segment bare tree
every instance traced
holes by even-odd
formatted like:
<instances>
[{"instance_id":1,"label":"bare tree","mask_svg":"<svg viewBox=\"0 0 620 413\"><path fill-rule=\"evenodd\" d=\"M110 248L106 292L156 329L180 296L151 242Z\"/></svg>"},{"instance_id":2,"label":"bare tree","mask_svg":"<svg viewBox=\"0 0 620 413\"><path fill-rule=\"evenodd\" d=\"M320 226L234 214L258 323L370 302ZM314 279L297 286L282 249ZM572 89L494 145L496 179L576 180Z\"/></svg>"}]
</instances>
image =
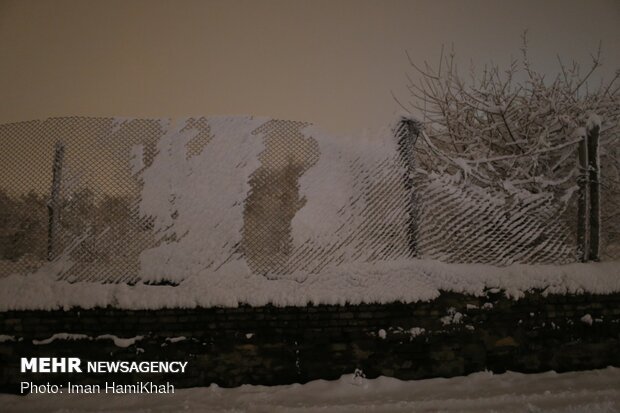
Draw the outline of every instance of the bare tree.
<instances>
[{"instance_id":1,"label":"bare tree","mask_svg":"<svg viewBox=\"0 0 620 413\"><path fill-rule=\"evenodd\" d=\"M535 70L528 56L527 38L524 33L520 60L513 60L507 69L491 63L479 71L471 70L468 77L459 75L454 52L446 53L442 50L439 64L434 67L427 63L419 65L408 55L412 70L417 74L416 78L408 76L410 98L405 104L395 98L402 107L421 121L424 127L416 148L421 171L461 173L464 179L474 181L479 185L510 193L526 190L532 193L551 192L561 200L569 200L578 188L578 178L588 172L579 167L577 147L584 139L589 124L599 126L599 144L601 172L600 183L603 200L602 221L610 239L620 239L620 221L616 212L620 202L620 164L618 145L618 137L620 130L620 69L610 81L594 84L602 63L600 47L591 57L591 63L584 72L578 63L565 64L558 56L559 67L558 75L551 78Z\"/></svg>"}]
</instances>

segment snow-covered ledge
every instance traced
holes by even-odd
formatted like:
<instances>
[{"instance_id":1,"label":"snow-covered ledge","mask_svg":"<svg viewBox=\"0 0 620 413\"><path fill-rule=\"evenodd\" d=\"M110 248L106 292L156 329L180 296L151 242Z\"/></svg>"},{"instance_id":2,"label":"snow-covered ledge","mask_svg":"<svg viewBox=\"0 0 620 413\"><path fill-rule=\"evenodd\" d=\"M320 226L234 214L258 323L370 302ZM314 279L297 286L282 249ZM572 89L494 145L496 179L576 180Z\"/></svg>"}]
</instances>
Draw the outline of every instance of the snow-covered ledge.
<instances>
[{"instance_id":1,"label":"snow-covered ledge","mask_svg":"<svg viewBox=\"0 0 620 413\"><path fill-rule=\"evenodd\" d=\"M58 273L60 263L53 263L30 275L13 275L0 279L0 311L69 309L75 307L84 309L112 307L122 309L137 309L235 307L243 304L258 307L268 305L281 306L298 306L326 304L333 305L400 302L409 303L432 300L438 297L442 291L482 296L489 290L498 290L511 299L519 299L528 291L541 291L545 294L610 294L620 292L620 262L610 262L560 265L516 265L504 267L476 264L451 264L427 260L404 260L384 262L345 264L326 269L319 275L296 274L280 279L253 274L247 267L238 263L214 272L206 270L189 277L176 286L131 285L57 281L53 275Z\"/></svg>"}]
</instances>

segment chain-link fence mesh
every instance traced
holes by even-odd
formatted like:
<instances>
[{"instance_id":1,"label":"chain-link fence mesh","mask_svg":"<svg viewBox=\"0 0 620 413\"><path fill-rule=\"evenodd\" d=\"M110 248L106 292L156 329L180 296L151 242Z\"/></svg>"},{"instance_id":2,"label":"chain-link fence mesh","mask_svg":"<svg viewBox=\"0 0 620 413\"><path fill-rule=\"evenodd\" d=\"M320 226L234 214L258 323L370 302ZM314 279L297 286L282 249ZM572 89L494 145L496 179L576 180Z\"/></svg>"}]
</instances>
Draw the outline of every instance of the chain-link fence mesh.
<instances>
[{"instance_id":1,"label":"chain-link fence mesh","mask_svg":"<svg viewBox=\"0 0 620 413\"><path fill-rule=\"evenodd\" d=\"M421 254L448 262L480 263L502 265L517 263L563 264L575 261L577 252L576 243L570 224L570 219L576 219L576 214L570 215L570 208L559 202L549 193L525 196L501 197L497 194L472 185L464 186L455 184L453 176L441 176L431 180L421 182L420 191L424 197L418 218L420 223L419 248Z\"/></svg>"},{"instance_id":2,"label":"chain-link fence mesh","mask_svg":"<svg viewBox=\"0 0 620 413\"><path fill-rule=\"evenodd\" d=\"M64 254L70 257L72 265L59 273L59 278L71 281L82 280L135 281L141 251L154 245L154 238L147 219L140 216L137 207L141 183L136 180L127 166L132 146L142 143L146 148L145 164L152 162L156 143L163 132L158 120L127 120L120 129L113 118L66 117L36 122L17 123L0 126L0 140L3 146L3 155L10 163L4 162L0 179L3 200L2 257L2 274L35 270L49 259L53 260ZM54 167L55 148L57 144L64 149L61 164ZM52 188L54 171L61 176L59 188ZM52 194L55 190L58 202L53 202ZM54 232L48 227L56 223ZM52 211L57 218L52 220Z\"/></svg>"},{"instance_id":3,"label":"chain-link fence mesh","mask_svg":"<svg viewBox=\"0 0 620 413\"><path fill-rule=\"evenodd\" d=\"M413 179L411 159L397 144L386 156L356 155L359 151L332 153L312 132L307 123L275 120L254 121L247 139L260 141L262 149L257 155L256 166L248 176L244 197L221 207L242 208L237 239L223 240L217 248L225 250L224 259L216 260L207 247L197 249L187 260L200 264L196 268L216 271L230 260L243 260L252 273L277 277L320 273L323 268L349 261L379 261L419 257L454 262L506 265L514 263L565 263L577 260L572 210L548 195L503 199L483 188L459 183L449 175ZM160 120L67 117L0 125L1 162L0 179L0 276L33 272L51 261L60 280L128 283L150 280L143 267L146 251L179 255L171 247L186 242L211 244L221 222L216 222L198 236L188 238L189 227L180 232L169 231L179 217L189 210L173 207L166 218L169 223L164 229L141 209L145 178L162 150L161 139L171 133L169 121ZM184 160L191 164L188 177L201 167L201 162L214 162L218 159L205 157L217 135L210 118L192 118L182 121L174 132L184 136ZM303 179L324 167L326 160L339 163L339 173L314 182L314 190ZM325 184L324 199L343 198L324 217L313 194ZM163 203L175 206L174 184L161 180L161 192L170 191ZM198 215L219 212L197 204L192 206ZM305 221L306 228L298 222L308 208L316 213ZM312 227L324 225L333 225L317 235ZM232 140L227 151L241 151ZM240 161L231 171L249 167ZM194 190L210 191L208 187Z\"/></svg>"}]
</instances>

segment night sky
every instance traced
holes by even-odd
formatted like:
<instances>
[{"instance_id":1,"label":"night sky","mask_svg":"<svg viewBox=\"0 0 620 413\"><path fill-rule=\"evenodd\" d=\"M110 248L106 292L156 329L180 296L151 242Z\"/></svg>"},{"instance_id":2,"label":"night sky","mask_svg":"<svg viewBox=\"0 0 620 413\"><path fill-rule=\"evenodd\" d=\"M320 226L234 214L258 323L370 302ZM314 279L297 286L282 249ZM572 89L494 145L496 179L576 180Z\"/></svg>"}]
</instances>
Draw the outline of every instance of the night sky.
<instances>
[{"instance_id":1,"label":"night sky","mask_svg":"<svg viewBox=\"0 0 620 413\"><path fill-rule=\"evenodd\" d=\"M250 114L313 122L330 131L355 134L364 129L376 129L387 125L399 110L390 93L407 100L405 72L409 70L405 50L418 62L437 61L442 44L449 48L453 44L463 67L467 68L472 60L478 67L491 60L504 64L518 54L523 30L528 29L534 67L555 76L558 70L556 54L585 63L602 41L604 62L602 73L608 78L620 65L620 1L606 1L310 1L28 1L0 1L0 123L67 115L159 117Z\"/></svg>"}]
</instances>

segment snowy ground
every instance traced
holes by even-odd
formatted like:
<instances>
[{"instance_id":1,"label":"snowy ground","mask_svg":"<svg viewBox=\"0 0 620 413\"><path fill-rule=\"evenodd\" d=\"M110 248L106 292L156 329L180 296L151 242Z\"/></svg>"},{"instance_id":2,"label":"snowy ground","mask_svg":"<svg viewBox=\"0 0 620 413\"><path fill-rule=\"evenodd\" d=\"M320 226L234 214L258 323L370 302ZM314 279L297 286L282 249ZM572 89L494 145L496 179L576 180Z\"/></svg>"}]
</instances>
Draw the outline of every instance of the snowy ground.
<instances>
[{"instance_id":1,"label":"snowy ground","mask_svg":"<svg viewBox=\"0 0 620 413\"><path fill-rule=\"evenodd\" d=\"M232 389L223 389L216 386L179 390L173 395L83 395L72 397L65 395L31 395L27 397L0 395L0 404L5 412L168 412L178 411L199 412L294 412L298 413L327 412L345 413L350 412L539 412L620 412L620 368L558 374L553 372L531 375L512 373L497 375L485 372L451 379L433 379L418 381L404 381L383 377L369 381L349 374L334 382L318 380L307 384L270 387L248 385Z\"/></svg>"}]
</instances>

